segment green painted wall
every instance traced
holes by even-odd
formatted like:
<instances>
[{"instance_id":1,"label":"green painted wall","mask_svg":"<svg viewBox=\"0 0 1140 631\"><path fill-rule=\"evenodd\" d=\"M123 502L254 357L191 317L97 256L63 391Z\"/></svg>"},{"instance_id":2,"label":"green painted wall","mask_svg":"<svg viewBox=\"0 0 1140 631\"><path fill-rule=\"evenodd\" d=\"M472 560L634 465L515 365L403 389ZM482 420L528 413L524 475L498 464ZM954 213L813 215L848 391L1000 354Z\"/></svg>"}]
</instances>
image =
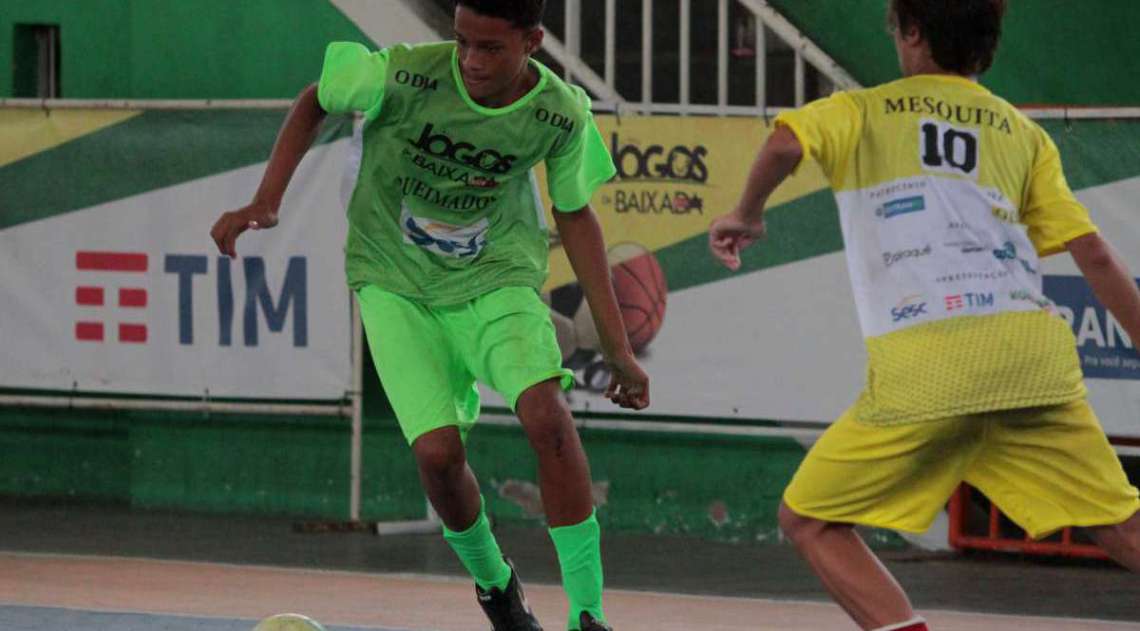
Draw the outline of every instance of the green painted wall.
<instances>
[{"instance_id":1,"label":"green painted wall","mask_svg":"<svg viewBox=\"0 0 1140 631\"><path fill-rule=\"evenodd\" d=\"M348 429L341 419L287 419L247 416L144 413L85 413L11 409L0 412L0 496L116 503L142 509L167 509L229 514L276 514L304 518L345 519L348 511ZM806 452L791 439L726 437L586 430L581 434L592 465L601 523L614 531L680 534L729 541L775 541L776 513L780 494ZM469 442L469 459L479 478L490 513L496 521L542 523L533 455L520 428L487 425L477 428ZM412 519L424 515L424 501L412 456L392 418L373 417L366 420L362 482L362 517L375 520Z\"/></svg>"},{"instance_id":2,"label":"green painted wall","mask_svg":"<svg viewBox=\"0 0 1140 631\"><path fill-rule=\"evenodd\" d=\"M55 24L60 26L61 52L60 80L63 97L88 98L111 96L124 96L130 93L130 55L131 9L129 0L88 0L82 3L71 0L4 0L0 14L0 56L5 62L0 64L0 96L11 96L13 88L13 57L15 24Z\"/></svg>"},{"instance_id":3,"label":"green painted wall","mask_svg":"<svg viewBox=\"0 0 1140 631\"><path fill-rule=\"evenodd\" d=\"M64 98L132 98L195 99L218 98L289 98L318 76L325 46L331 40L371 41L327 0L197 0L191 3L174 0L5 0L0 3L0 60L0 97L12 96L14 32L16 24L59 24L61 43L61 87Z\"/></svg>"},{"instance_id":4,"label":"green painted wall","mask_svg":"<svg viewBox=\"0 0 1140 631\"><path fill-rule=\"evenodd\" d=\"M1123 25L1140 23L1140 4L1132 0L1103 0L1093 3L1064 0L1019 0L1011 2L1004 24L1003 39L993 69L983 77L983 83L1015 104L1132 105L1140 103L1140 82L1131 79L1135 74L1135 61L1140 55L1140 38L1133 37ZM885 28L886 0L771 0L772 4L866 86L899 78L896 54Z\"/></svg>"},{"instance_id":5,"label":"green painted wall","mask_svg":"<svg viewBox=\"0 0 1140 631\"><path fill-rule=\"evenodd\" d=\"M118 412L0 408L0 496L116 503L142 509L168 509L230 514L278 514L302 518L345 519L348 513L349 427L343 420L332 418L292 418L192 413ZM776 511L780 495L806 451L792 439L707 436L585 429L580 433L591 462L601 523L611 530L680 534L730 541L770 541L776 539ZM414 462L370 362L365 367L365 390L361 513L365 519L388 520L421 518L426 508ZM479 425L468 440L469 460L481 483L491 516L499 522L541 523L535 458L520 427Z\"/></svg>"}]
</instances>

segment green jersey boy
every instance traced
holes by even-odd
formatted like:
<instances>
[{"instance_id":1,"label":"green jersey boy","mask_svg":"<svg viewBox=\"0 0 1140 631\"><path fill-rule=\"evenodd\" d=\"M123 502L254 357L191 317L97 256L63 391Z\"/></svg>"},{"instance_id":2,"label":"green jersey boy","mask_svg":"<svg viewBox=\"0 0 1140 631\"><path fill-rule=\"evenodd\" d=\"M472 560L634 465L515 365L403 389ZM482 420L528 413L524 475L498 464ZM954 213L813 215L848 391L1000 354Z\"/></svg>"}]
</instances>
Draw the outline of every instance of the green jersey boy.
<instances>
[{"instance_id":1,"label":"green jersey boy","mask_svg":"<svg viewBox=\"0 0 1140 631\"><path fill-rule=\"evenodd\" d=\"M424 489L444 525L444 536L475 580L478 599L496 631L541 629L524 599L517 575L502 555L488 524L477 482L465 458L464 442L479 412L478 380L501 394L517 414L535 452L544 507L570 605L568 629L607 630L603 611L599 528L593 508L588 463L561 392L573 379L563 368L548 310L537 294L547 274L548 228L532 168L544 161L557 230L591 308L613 376L606 395L624 408L642 409L649 404L648 379L631 353L612 289L601 231L588 200L616 171L591 115L588 97L530 57L541 45L544 0L457 0L454 18L455 42L392 47L373 52L354 42L329 45L319 83L302 90L285 121L252 204L222 215L210 232L222 253L236 257L235 241L244 230L273 227L286 186L327 113L361 112L365 121L358 179L348 208L347 279L357 296L374 361L405 436L414 451Z\"/></svg>"}]
</instances>

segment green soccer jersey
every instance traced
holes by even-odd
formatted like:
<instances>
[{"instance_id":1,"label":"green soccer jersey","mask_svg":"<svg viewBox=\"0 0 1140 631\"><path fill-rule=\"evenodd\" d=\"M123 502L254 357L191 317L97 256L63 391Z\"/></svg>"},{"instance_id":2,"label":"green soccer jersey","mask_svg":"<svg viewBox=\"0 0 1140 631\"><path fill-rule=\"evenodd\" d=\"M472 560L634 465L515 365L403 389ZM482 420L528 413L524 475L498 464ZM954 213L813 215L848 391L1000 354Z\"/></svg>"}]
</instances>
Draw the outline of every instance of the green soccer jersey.
<instances>
[{"instance_id":1,"label":"green soccer jersey","mask_svg":"<svg viewBox=\"0 0 1140 631\"><path fill-rule=\"evenodd\" d=\"M507 285L540 288L548 272L548 229L533 167L542 160L546 162L548 191L557 211L575 211L585 206L598 186L616 174L612 160L591 116L589 99L581 88L564 83L540 62L530 62L540 75L536 87L511 105L491 110L472 101L462 82L454 42L410 46L400 45L374 52L357 43L332 43L327 49L318 90L319 104L330 113L364 112L364 122L359 174L348 208L349 226L346 248L346 269L349 286L355 289L371 284L430 306L458 304Z\"/></svg>"}]
</instances>

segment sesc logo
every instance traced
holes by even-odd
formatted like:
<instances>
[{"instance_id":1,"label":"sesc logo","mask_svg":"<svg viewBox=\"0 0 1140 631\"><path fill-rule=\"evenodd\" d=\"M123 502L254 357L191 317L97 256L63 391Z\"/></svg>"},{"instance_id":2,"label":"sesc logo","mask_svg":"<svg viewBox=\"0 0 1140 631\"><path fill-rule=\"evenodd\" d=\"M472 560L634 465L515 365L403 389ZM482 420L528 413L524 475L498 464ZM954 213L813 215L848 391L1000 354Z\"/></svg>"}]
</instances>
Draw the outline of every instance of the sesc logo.
<instances>
[{"instance_id":1,"label":"sesc logo","mask_svg":"<svg viewBox=\"0 0 1140 631\"><path fill-rule=\"evenodd\" d=\"M700 183L706 182L708 178L708 170L703 160L708 153L706 146L700 145L691 148L680 145L675 146L667 151L662 145L655 144L643 149L633 144L622 145L618 135L615 131L611 137L611 152L613 161L617 167L618 177L624 180L646 179L694 181Z\"/></svg>"},{"instance_id":2,"label":"sesc logo","mask_svg":"<svg viewBox=\"0 0 1140 631\"><path fill-rule=\"evenodd\" d=\"M427 123L423 129L419 138L414 141L408 140L409 144L417 149L435 157L464 165L486 173L497 174L505 174L509 172L518 156L510 154L503 154L493 149L480 149L467 142L457 142L444 133L434 133L433 123Z\"/></svg>"},{"instance_id":3,"label":"sesc logo","mask_svg":"<svg viewBox=\"0 0 1140 631\"><path fill-rule=\"evenodd\" d=\"M927 305L922 296L915 295L904 298L898 305L890 310L892 322L896 323L907 320L913 319L927 314L926 309Z\"/></svg>"}]
</instances>

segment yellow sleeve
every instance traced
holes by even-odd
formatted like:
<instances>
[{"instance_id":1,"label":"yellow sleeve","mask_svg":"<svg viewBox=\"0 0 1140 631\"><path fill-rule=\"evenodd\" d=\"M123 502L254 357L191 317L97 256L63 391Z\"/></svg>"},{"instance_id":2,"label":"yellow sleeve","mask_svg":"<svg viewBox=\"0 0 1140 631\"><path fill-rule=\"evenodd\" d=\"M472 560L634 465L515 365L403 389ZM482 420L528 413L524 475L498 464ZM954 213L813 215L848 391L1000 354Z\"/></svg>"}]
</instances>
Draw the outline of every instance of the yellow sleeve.
<instances>
[{"instance_id":1,"label":"yellow sleeve","mask_svg":"<svg viewBox=\"0 0 1140 631\"><path fill-rule=\"evenodd\" d=\"M833 185L845 169L848 161L856 149L863 125L863 115L852 96L843 92L838 92L830 96L810 103L798 109L783 112L775 119L775 125L784 126L793 132L803 147L805 157L809 156L819 163Z\"/></svg>"},{"instance_id":2,"label":"yellow sleeve","mask_svg":"<svg viewBox=\"0 0 1140 631\"><path fill-rule=\"evenodd\" d=\"M1067 242L1086 234L1097 232L1097 228L1092 221L1088 211L1074 196L1065 178L1058 149L1047 133L1039 129L1040 142L1028 186L1027 203L1021 214L1021 219L1028 229L1028 235L1040 256L1048 256L1063 251Z\"/></svg>"}]
</instances>

